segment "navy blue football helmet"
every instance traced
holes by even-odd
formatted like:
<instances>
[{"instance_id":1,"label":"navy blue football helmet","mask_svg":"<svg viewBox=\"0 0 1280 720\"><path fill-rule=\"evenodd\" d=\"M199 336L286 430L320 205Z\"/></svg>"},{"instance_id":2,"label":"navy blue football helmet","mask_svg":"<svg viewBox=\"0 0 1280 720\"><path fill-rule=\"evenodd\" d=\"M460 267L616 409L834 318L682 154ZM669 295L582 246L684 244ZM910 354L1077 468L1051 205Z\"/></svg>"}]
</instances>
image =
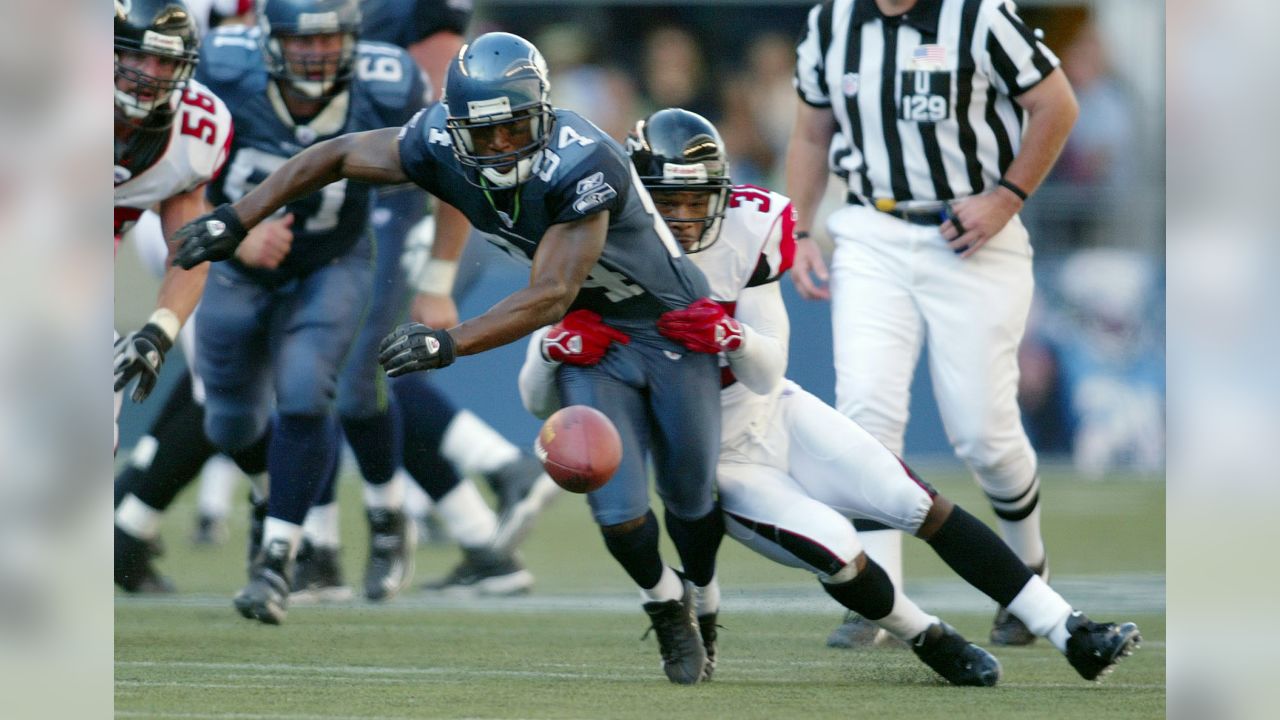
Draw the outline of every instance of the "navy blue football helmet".
<instances>
[{"instance_id":1,"label":"navy blue football helmet","mask_svg":"<svg viewBox=\"0 0 1280 720\"><path fill-rule=\"evenodd\" d=\"M701 115L679 108L668 108L656 112L639 122L626 140L626 148L644 186L652 193L679 191L705 191L710 194L707 216L698 218L663 218L669 222L702 222L704 226L700 239L685 251L691 253L705 249L717 240L732 186L724 143L714 125Z\"/></svg>"},{"instance_id":2,"label":"navy blue football helmet","mask_svg":"<svg viewBox=\"0 0 1280 720\"><path fill-rule=\"evenodd\" d=\"M484 188L511 188L531 179L535 158L548 146L554 124L554 111L550 103L547 66L541 54L531 43L513 34L493 32L481 36L461 50L451 63L447 75L444 100L447 110L446 125L452 139L453 153L463 165L476 171L470 182Z\"/></svg>"},{"instance_id":3,"label":"navy blue football helmet","mask_svg":"<svg viewBox=\"0 0 1280 720\"><path fill-rule=\"evenodd\" d=\"M284 88L306 99L322 99L334 97L344 90L355 69L355 47L362 18L358 0L264 0L258 11L258 23L261 30L261 41L268 71ZM286 53L281 38L326 35L342 34L341 48L336 52L311 51Z\"/></svg>"},{"instance_id":4,"label":"navy blue football helmet","mask_svg":"<svg viewBox=\"0 0 1280 720\"><path fill-rule=\"evenodd\" d=\"M117 118L136 126L167 127L172 124L175 102L172 97L183 90L193 73L198 60L199 39L194 21L182 0L117 0L114 4L115 90L114 104ZM162 74L154 74L147 71L148 67Z\"/></svg>"}]
</instances>

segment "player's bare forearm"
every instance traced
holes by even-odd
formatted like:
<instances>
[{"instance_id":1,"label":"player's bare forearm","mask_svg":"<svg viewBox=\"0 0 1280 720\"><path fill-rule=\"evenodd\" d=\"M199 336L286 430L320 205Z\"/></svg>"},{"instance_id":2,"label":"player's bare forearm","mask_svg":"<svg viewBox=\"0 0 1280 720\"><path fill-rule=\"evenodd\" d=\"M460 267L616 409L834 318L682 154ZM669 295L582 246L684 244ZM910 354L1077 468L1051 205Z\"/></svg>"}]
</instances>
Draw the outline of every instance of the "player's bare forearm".
<instances>
[{"instance_id":1,"label":"player's bare forearm","mask_svg":"<svg viewBox=\"0 0 1280 720\"><path fill-rule=\"evenodd\" d=\"M168 246L168 255L165 265L166 270L157 297L156 309L165 308L174 313L180 323L184 323L200 300L208 270L207 263L185 271L173 263L178 246L168 241L178 229L188 222L199 217L211 209L205 194L205 184L184 193L170 197L160 204L159 211L162 232Z\"/></svg>"},{"instance_id":2,"label":"player's bare forearm","mask_svg":"<svg viewBox=\"0 0 1280 720\"><path fill-rule=\"evenodd\" d=\"M797 212L797 229L807 231L811 229L828 181L827 155L836 127L834 115L830 108L818 108L799 102L797 111L796 120L788 145L786 169L786 190Z\"/></svg>"},{"instance_id":3,"label":"player's bare forearm","mask_svg":"<svg viewBox=\"0 0 1280 720\"><path fill-rule=\"evenodd\" d=\"M431 258L456 262L461 256L470 232L471 226L465 215L455 207L437 198L435 214L435 234L431 250Z\"/></svg>"},{"instance_id":4,"label":"player's bare forearm","mask_svg":"<svg viewBox=\"0 0 1280 720\"><path fill-rule=\"evenodd\" d=\"M568 310L603 250L608 224L608 211L602 211L581 220L553 225L545 234L534 257L529 286L507 297L480 316L449 330L454 341L457 355L474 354L515 341L540 327L559 321Z\"/></svg>"},{"instance_id":5,"label":"player's bare forearm","mask_svg":"<svg viewBox=\"0 0 1280 720\"><path fill-rule=\"evenodd\" d=\"M1017 101L1027 112L1026 127L1019 152L1005 173L1003 177L1029 194L1036 190L1052 168L1063 148L1078 115L1079 109L1073 91L1061 68L1055 70L1037 85L1018 97Z\"/></svg>"},{"instance_id":6,"label":"player's bare forearm","mask_svg":"<svg viewBox=\"0 0 1280 720\"><path fill-rule=\"evenodd\" d=\"M399 127L344 135L315 145L292 157L265 180L233 205L235 212L246 229L251 228L289 202L306 196L336 181L348 179L371 184L389 184L407 182L407 178L401 169L398 148Z\"/></svg>"}]
</instances>

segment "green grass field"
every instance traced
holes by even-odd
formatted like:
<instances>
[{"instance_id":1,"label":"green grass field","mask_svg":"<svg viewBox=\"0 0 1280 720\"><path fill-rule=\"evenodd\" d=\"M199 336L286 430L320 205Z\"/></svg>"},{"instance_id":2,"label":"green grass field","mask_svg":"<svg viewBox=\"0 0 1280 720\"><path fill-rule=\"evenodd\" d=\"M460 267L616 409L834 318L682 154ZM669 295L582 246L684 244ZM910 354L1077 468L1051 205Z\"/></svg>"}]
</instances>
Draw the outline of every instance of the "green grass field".
<instances>
[{"instance_id":1,"label":"green grass field","mask_svg":"<svg viewBox=\"0 0 1280 720\"><path fill-rule=\"evenodd\" d=\"M1084 682L1043 640L1030 648L996 650L1004 666L1004 681L993 690L946 687L906 650L842 651L825 648L823 640L842 612L806 574L769 563L729 540L722 549L721 659L714 682L693 687L673 687L661 674L655 639L639 640L647 625L635 591L604 550L581 497L564 495L548 510L522 552L539 581L533 595L509 599L439 598L412 589L389 604L291 608L285 625L273 628L239 618L229 600L243 582L243 520L238 512L229 545L211 551L190 546L191 496L184 497L165 520L166 555L158 565L178 583L180 595L161 599L116 596L116 714L121 717L170 718L664 718L1157 718L1165 715L1164 484L1131 479L1088 484L1051 471L1044 476L1044 526L1057 588L1095 619L1132 619L1143 629L1144 646L1101 684ZM982 645L994 604L962 583L920 542L906 540L907 592ZM345 559L348 580L358 580L363 566L364 532L356 482L343 482ZM932 476L937 488L987 520L992 516L967 476ZM418 554L418 579L444 574L457 559L456 550L425 546Z\"/></svg>"}]
</instances>

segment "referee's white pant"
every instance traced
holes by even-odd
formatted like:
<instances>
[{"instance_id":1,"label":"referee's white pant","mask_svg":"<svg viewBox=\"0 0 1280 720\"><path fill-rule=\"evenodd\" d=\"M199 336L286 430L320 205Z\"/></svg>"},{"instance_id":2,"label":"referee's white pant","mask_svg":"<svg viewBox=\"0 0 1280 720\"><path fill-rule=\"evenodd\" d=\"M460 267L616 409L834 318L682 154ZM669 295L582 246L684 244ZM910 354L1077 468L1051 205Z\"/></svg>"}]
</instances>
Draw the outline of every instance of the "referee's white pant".
<instances>
[{"instance_id":1,"label":"referee's white pant","mask_svg":"<svg viewBox=\"0 0 1280 720\"><path fill-rule=\"evenodd\" d=\"M929 370L941 417L955 453L969 466L1000 517L1006 539L1024 561L1033 564L1043 561L1043 546L1039 537L1037 459L1023 428L1017 401L1018 370L1017 355L1033 295L1032 254L1027 231L1017 216L970 258L962 259L949 248L936 227L916 225L866 207L849 205L830 215L827 226L835 241L831 279L837 408L900 456L909 412L910 385L923 343L929 343ZM1034 537L1011 538L1009 530L1029 519L1021 530Z\"/></svg>"}]
</instances>

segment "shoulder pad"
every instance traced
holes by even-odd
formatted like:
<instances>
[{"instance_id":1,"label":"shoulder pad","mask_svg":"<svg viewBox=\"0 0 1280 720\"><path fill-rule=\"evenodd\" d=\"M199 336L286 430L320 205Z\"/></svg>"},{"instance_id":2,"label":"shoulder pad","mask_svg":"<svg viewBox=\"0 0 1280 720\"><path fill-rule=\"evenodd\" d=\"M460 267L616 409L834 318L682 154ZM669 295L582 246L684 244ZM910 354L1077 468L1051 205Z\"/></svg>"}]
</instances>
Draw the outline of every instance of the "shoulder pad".
<instances>
[{"instance_id":1,"label":"shoulder pad","mask_svg":"<svg viewBox=\"0 0 1280 720\"><path fill-rule=\"evenodd\" d=\"M205 36L202 44L200 62L197 71L200 78L216 90L221 90L221 85L233 85L248 75L265 72L265 65L259 41L260 31L256 28L247 28L243 26L227 26L217 28Z\"/></svg>"},{"instance_id":2,"label":"shoulder pad","mask_svg":"<svg viewBox=\"0 0 1280 720\"><path fill-rule=\"evenodd\" d=\"M430 94L429 88L421 71L411 56L402 48L386 43L362 41L357 44L355 76L357 82L377 105L392 111L403 111L406 107L415 110L424 106Z\"/></svg>"}]
</instances>

